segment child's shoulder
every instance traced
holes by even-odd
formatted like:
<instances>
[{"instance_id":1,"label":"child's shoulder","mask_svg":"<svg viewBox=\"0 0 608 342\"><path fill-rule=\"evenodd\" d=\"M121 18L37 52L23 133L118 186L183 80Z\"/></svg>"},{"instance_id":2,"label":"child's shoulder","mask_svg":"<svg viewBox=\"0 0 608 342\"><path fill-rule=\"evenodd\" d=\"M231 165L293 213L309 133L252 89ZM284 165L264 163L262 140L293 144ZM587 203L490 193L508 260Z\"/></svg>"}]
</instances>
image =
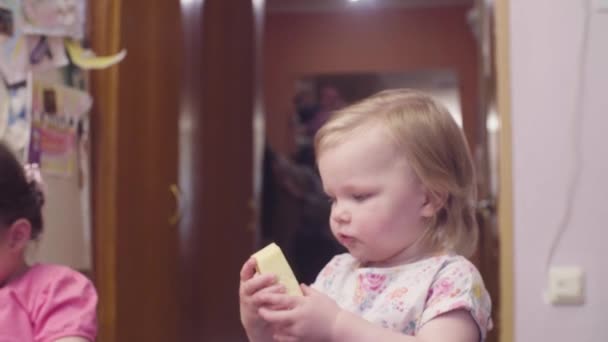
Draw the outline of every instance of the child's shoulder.
<instances>
[{"instance_id":1,"label":"child's shoulder","mask_svg":"<svg viewBox=\"0 0 608 342\"><path fill-rule=\"evenodd\" d=\"M425 297L424 311L419 322L419 328L429 321L442 314L456 310L463 310L469 312L479 327L483 341L487 331L492 328L491 313L491 298L485 286L483 279L475 265L465 257L457 255L444 255L436 259L436 268L430 283L428 293Z\"/></svg>"},{"instance_id":2,"label":"child's shoulder","mask_svg":"<svg viewBox=\"0 0 608 342\"><path fill-rule=\"evenodd\" d=\"M15 290L26 296L34 296L41 293L46 293L58 291L64 291L69 290L86 292L93 287L91 281L81 273L66 266L51 264L35 264L20 278L15 281L11 286Z\"/></svg>"},{"instance_id":3,"label":"child's shoulder","mask_svg":"<svg viewBox=\"0 0 608 342\"><path fill-rule=\"evenodd\" d=\"M470 260L463 256L455 254L444 254L432 257L431 257L418 262L415 268L420 272L426 274L428 278L433 280L435 282L440 281L443 279L461 279L462 281L479 282L483 283L480 273L475 265ZM409 271L412 269L407 269L405 270Z\"/></svg>"},{"instance_id":4,"label":"child's shoulder","mask_svg":"<svg viewBox=\"0 0 608 342\"><path fill-rule=\"evenodd\" d=\"M447 254L442 254L434 257L428 258L438 263L441 263L443 267L450 266L472 267L475 268L475 265L468 259L462 255L450 253L445 253Z\"/></svg>"},{"instance_id":5,"label":"child's shoulder","mask_svg":"<svg viewBox=\"0 0 608 342\"><path fill-rule=\"evenodd\" d=\"M480 277L480 274L477 268L470 260L463 256L455 254L447 254L435 258L438 265L438 272L445 273L451 273L468 274L474 277Z\"/></svg>"},{"instance_id":6,"label":"child's shoulder","mask_svg":"<svg viewBox=\"0 0 608 342\"><path fill-rule=\"evenodd\" d=\"M30 267L23 275L0 290L0 303L4 297L9 312L13 312L13 321L18 323L13 333L30 335L34 333L43 341L54 340L67 336L83 336L90 340L94 340L96 333L96 321L97 293L91 281L81 273L68 267L49 264L37 264ZM0 323L2 318L0 312ZM0 331L3 327L1 323Z\"/></svg>"},{"instance_id":7,"label":"child's shoulder","mask_svg":"<svg viewBox=\"0 0 608 342\"><path fill-rule=\"evenodd\" d=\"M28 271L25 276L26 278L35 279L41 283L45 283L61 281L70 281L89 282L89 279L84 274L66 266L54 264L34 264Z\"/></svg>"}]
</instances>

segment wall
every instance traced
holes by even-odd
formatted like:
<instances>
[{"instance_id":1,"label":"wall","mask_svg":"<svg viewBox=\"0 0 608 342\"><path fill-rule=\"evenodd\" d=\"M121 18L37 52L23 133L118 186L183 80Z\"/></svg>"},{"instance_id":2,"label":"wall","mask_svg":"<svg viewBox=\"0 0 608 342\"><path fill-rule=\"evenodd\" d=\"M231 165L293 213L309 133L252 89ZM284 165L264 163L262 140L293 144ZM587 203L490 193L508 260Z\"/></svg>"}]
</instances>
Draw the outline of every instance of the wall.
<instances>
[{"instance_id":1,"label":"wall","mask_svg":"<svg viewBox=\"0 0 608 342\"><path fill-rule=\"evenodd\" d=\"M426 8L414 9L300 13L268 12L265 26L264 49L264 84L267 130L267 134L270 144L281 152L288 152L292 147L292 134L290 127L295 81L302 75L322 73L386 71L404 71L422 69L455 69L461 81L460 88L465 128L470 139L475 135L474 113L476 104L477 82L477 62L476 43L466 21L467 7L454 7Z\"/></svg>"},{"instance_id":2,"label":"wall","mask_svg":"<svg viewBox=\"0 0 608 342\"><path fill-rule=\"evenodd\" d=\"M85 229L83 214L83 201L79 190L77 178L71 179L63 179L46 176L44 180L47 192L45 205L43 209L44 229L40 242L35 243L30 247L29 255L33 262L56 263L69 266L76 269L87 272L91 271L91 260L92 254L91 249L90 232Z\"/></svg>"},{"instance_id":3,"label":"wall","mask_svg":"<svg viewBox=\"0 0 608 342\"><path fill-rule=\"evenodd\" d=\"M515 340L519 342L534 341L564 341L591 342L608 340L608 327L606 320L608 274L605 264L606 242L608 238L605 207L608 202L608 161L605 136L608 125L606 88L608 90L608 13L593 12L590 29L589 54L584 72L586 92L582 110L574 110L577 87L579 55L584 25L583 1L556 0L548 7L548 2L539 0L510 0L513 154L515 311ZM567 200L571 195L573 202L571 220L555 255L554 264L582 265L586 272L586 305L579 307L552 307L543 302L541 295L546 283L546 260L553 237L566 209ZM575 161L572 148L573 119L582 120L581 177L574 193L567 193Z\"/></svg>"},{"instance_id":4,"label":"wall","mask_svg":"<svg viewBox=\"0 0 608 342\"><path fill-rule=\"evenodd\" d=\"M77 176L64 178L43 174L46 192L45 204L43 210L44 229L39 242L33 243L28 254L29 258L32 262L55 263L69 266L78 270L88 272L92 271L92 253L90 223L90 219L89 208L90 202L88 185L82 192ZM36 75L37 78L53 83L64 83L64 76L57 70L53 69ZM88 176L84 177L82 182L88 182ZM83 177L89 170L84 170Z\"/></svg>"}]
</instances>

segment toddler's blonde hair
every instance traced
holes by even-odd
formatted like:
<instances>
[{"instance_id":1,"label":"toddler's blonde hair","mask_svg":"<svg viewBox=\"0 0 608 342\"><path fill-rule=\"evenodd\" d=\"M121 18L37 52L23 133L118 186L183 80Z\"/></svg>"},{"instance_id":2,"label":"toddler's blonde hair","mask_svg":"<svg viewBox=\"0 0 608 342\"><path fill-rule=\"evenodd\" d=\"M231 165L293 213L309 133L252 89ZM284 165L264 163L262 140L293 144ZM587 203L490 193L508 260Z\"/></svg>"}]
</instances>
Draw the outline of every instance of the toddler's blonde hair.
<instances>
[{"instance_id":1,"label":"toddler's blonde hair","mask_svg":"<svg viewBox=\"0 0 608 342\"><path fill-rule=\"evenodd\" d=\"M370 97L336 112L332 116L318 132L315 137L315 148L318 158L324 150L351 138L356 134L365 134L364 130L370 125L379 123L386 127L397 148L402 151L419 179L432 196L445 199L442 206L429 222L429 227L423 241L434 249L446 249L469 257L477 248L478 229L475 217L476 183L472 158L464 135L446 108L427 94L409 89L395 89L382 91Z\"/></svg>"}]
</instances>

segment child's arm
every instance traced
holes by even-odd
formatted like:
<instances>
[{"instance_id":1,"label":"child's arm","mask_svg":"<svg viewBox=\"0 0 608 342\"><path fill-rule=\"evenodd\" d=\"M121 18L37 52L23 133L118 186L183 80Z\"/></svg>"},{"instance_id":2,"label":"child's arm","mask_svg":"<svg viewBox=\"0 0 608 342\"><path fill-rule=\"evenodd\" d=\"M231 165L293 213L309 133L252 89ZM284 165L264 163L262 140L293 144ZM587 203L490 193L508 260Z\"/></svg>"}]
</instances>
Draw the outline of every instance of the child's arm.
<instances>
[{"instance_id":1,"label":"child's arm","mask_svg":"<svg viewBox=\"0 0 608 342\"><path fill-rule=\"evenodd\" d=\"M453 311L442 315L430 321L421 328L416 337L403 335L371 323L351 313L342 310L336 320L334 331L331 341L367 342L372 341L396 342L477 342L480 340L478 327L468 311L462 310Z\"/></svg>"},{"instance_id":2,"label":"child's arm","mask_svg":"<svg viewBox=\"0 0 608 342\"><path fill-rule=\"evenodd\" d=\"M33 341L66 341L91 342L95 340L97 329L97 322L96 315L98 298L94 286L90 280L80 273L66 267L53 265L39 265L31 270L30 279L41 286L36 290L36 295L29 313L32 321L33 331Z\"/></svg>"},{"instance_id":3,"label":"child's arm","mask_svg":"<svg viewBox=\"0 0 608 342\"><path fill-rule=\"evenodd\" d=\"M266 294L264 300L277 306L293 308L289 310L272 310L264 308L260 309L260 314L264 319L278 327L286 327L277 332L276 340L317 340L363 342L478 342L480 338L478 327L469 313L463 310L452 311L432 319L421 328L416 337L412 337L397 333L371 323L353 314L341 309L328 297L314 290L304 286L305 297L296 297L274 294Z\"/></svg>"}]
</instances>

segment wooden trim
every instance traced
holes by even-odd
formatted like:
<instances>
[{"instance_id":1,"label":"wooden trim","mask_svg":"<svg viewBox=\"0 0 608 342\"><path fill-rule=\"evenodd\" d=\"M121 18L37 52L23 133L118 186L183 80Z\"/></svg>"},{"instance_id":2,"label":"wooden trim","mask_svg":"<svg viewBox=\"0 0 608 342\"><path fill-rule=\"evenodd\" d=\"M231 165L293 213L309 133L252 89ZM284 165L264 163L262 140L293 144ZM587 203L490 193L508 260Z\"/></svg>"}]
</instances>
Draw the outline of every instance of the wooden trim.
<instances>
[{"instance_id":1,"label":"wooden trim","mask_svg":"<svg viewBox=\"0 0 608 342\"><path fill-rule=\"evenodd\" d=\"M431 1L423 0L411 0L407 1L397 0L386 0L373 3L371 6L367 6L364 3L359 6L355 6L346 2L321 0L304 0L296 1L268 0L267 11L272 12L309 13L336 11L352 11L363 10L371 8L375 9L380 8L397 10L401 9L424 8L451 7L466 6L472 6L475 0L435 0Z\"/></svg>"},{"instance_id":2,"label":"wooden trim","mask_svg":"<svg viewBox=\"0 0 608 342\"><path fill-rule=\"evenodd\" d=\"M116 341L116 312L117 294L116 287L117 277L116 260L117 202L118 126L118 65L106 70L93 72L91 85L94 102L92 113L93 175L93 238L94 268L93 275L99 294L99 334L98 341ZM89 15L91 19L90 30L91 44L94 51L99 54L104 55L118 52L120 48L120 0L90 1Z\"/></svg>"},{"instance_id":3,"label":"wooden trim","mask_svg":"<svg viewBox=\"0 0 608 342\"><path fill-rule=\"evenodd\" d=\"M499 115L501 119L500 138L500 157L498 214L500 235L500 322L501 327L499 339L500 342L514 342L514 277L513 256L514 252L513 229L513 200L512 177L512 138L511 115L511 90L510 61L509 0L497 0L496 5L496 33L497 103Z\"/></svg>"}]
</instances>

